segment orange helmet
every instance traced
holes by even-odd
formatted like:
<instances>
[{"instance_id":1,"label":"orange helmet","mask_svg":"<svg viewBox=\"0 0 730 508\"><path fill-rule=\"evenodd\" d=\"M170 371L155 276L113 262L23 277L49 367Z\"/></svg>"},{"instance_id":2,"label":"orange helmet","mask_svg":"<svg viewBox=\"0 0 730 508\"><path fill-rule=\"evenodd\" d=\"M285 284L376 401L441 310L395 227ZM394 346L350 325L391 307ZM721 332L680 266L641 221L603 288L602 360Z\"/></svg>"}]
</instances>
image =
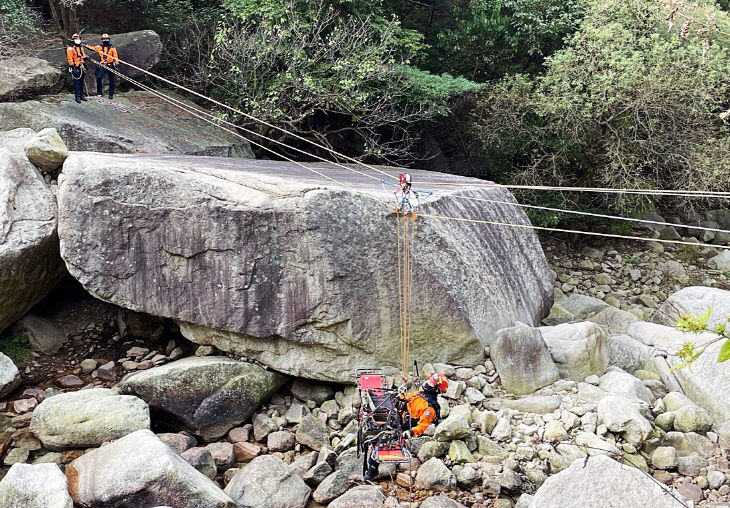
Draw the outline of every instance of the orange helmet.
<instances>
[{"instance_id":1,"label":"orange helmet","mask_svg":"<svg viewBox=\"0 0 730 508\"><path fill-rule=\"evenodd\" d=\"M429 376L428 381L429 384L437 388L439 392L443 393L447 390L448 386L448 378L442 374L434 373Z\"/></svg>"}]
</instances>

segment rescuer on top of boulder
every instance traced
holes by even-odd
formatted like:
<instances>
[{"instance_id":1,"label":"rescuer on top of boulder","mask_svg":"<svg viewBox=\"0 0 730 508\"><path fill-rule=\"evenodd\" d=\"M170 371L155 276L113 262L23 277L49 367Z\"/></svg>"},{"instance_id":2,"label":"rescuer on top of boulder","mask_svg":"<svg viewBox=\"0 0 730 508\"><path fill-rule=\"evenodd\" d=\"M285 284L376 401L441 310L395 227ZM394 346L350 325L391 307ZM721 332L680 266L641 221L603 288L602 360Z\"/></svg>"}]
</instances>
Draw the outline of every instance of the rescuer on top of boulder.
<instances>
[{"instance_id":1,"label":"rescuer on top of boulder","mask_svg":"<svg viewBox=\"0 0 730 508\"><path fill-rule=\"evenodd\" d=\"M108 72L109 86L109 91L108 98L112 100L115 90L115 74L106 68L116 69L119 63L117 51L110 41L110 36L105 32L101 37L101 45L93 46L85 46L89 49L95 50L99 55L101 64L107 67L99 66L96 72L97 95L101 96L103 89L102 81L104 77Z\"/></svg>"},{"instance_id":2,"label":"rescuer on top of boulder","mask_svg":"<svg viewBox=\"0 0 730 508\"><path fill-rule=\"evenodd\" d=\"M80 103L87 100L84 94L83 90L85 75L85 61L87 57L83 48L81 38L79 34L75 32L72 36L73 44L67 47L66 52L67 62L69 66L69 71L73 79L73 89L76 103Z\"/></svg>"}]
</instances>

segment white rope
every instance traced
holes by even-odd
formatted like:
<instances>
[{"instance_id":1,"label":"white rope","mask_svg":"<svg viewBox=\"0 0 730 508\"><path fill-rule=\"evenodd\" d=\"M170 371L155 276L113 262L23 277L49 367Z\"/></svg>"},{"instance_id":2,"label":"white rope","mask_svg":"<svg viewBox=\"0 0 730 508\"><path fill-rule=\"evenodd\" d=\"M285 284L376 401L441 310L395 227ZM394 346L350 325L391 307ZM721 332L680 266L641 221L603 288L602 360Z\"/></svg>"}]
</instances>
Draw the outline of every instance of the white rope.
<instances>
[{"instance_id":1,"label":"white rope","mask_svg":"<svg viewBox=\"0 0 730 508\"><path fill-rule=\"evenodd\" d=\"M452 195L452 198L471 200L503 205L516 206L526 208L551 211L556 212L609 219L627 221L648 224L676 227L704 231L726 233L730 234L730 230L698 226L680 224L668 222L664 222L645 219L631 218L580 211L524 204L515 202L507 202L466 196Z\"/></svg>"}]
</instances>

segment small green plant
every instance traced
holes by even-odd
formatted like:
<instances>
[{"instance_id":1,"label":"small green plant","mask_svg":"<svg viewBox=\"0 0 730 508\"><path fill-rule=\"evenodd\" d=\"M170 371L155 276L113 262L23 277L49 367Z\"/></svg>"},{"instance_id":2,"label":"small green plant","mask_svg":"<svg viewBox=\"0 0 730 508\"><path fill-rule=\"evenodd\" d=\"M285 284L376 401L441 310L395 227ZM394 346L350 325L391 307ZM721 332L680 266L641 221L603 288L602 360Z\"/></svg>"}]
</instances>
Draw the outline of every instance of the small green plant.
<instances>
[{"instance_id":1,"label":"small green plant","mask_svg":"<svg viewBox=\"0 0 730 508\"><path fill-rule=\"evenodd\" d=\"M634 258L627 258L623 261L627 264L629 264L633 265L638 264L638 260Z\"/></svg>"},{"instance_id":2,"label":"small green plant","mask_svg":"<svg viewBox=\"0 0 730 508\"><path fill-rule=\"evenodd\" d=\"M725 271L722 273L726 278L730 279L730 271Z\"/></svg>"},{"instance_id":3,"label":"small green plant","mask_svg":"<svg viewBox=\"0 0 730 508\"><path fill-rule=\"evenodd\" d=\"M677 355L683 362L672 367L672 370L680 369L686 367L691 368L692 364L705 352L708 347L716 342L723 340L725 341L719 351L717 361L720 363L730 360L730 327L727 326L730 321L730 315L725 322L719 323L712 329L707 325L712 312L711 307L703 314L685 314L680 317L676 324L677 329L684 332L693 333L701 333L709 331L716 333L719 337L704 344L698 348L694 342L690 341L685 342Z\"/></svg>"},{"instance_id":4,"label":"small green plant","mask_svg":"<svg viewBox=\"0 0 730 508\"><path fill-rule=\"evenodd\" d=\"M6 337L0 338L0 351L12 359L14 363L18 364L23 362L30 353L29 340L27 336L10 336Z\"/></svg>"}]
</instances>

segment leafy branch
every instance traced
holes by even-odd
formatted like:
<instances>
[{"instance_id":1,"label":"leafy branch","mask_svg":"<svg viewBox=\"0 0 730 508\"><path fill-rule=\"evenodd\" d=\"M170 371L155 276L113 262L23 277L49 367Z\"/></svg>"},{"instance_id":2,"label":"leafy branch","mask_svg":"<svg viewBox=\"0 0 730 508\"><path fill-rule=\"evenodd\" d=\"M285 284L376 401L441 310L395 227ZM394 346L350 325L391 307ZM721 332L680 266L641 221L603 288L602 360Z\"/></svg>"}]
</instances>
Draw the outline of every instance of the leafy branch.
<instances>
[{"instance_id":1,"label":"leafy branch","mask_svg":"<svg viewBox=\"0 0 730 508\"><path fill-rule=\"evenodd\" d=\"M712 311L711 307L703 314L683 314L676 323L676 328L682 332L699 334L706 332L714 332L718 337L702 345L698 348L694 342L690 341L685 342L677 355L683 362L672 367L673 370L689 367L706 351L708 347L720 341L725 340L718 354L717 362L720 363L730 360L730 329L727 324L730 323L730 315L725 322L718 323L712 329L708 324Z\"/></svg>"}]
</instances>

